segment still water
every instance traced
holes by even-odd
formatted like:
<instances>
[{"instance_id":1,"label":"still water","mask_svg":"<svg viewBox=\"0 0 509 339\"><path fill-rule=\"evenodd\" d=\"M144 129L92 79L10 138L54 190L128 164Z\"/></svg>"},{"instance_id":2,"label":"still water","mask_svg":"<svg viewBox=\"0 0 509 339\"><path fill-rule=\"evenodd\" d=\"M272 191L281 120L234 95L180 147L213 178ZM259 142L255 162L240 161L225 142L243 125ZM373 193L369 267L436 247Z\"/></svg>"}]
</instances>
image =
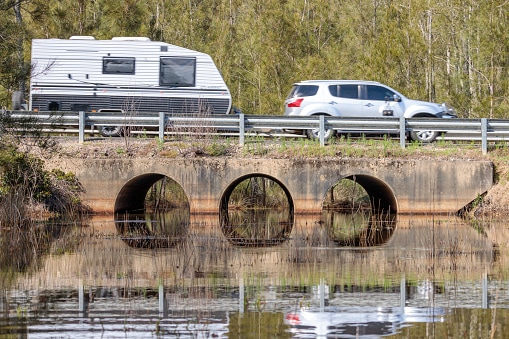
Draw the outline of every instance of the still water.
<instances>
[{"instance_id":1,"label":"still water","mask_svg":"<svg viewBox=\"0 0 509 339\"><path fill-rule=\"evenodd\" d=\"M30 230L2 230L0 261L0 338L382 338L509 338L509 316L508 233L506 221L472 222L452 216L384 216L348 215L326 212L320 215L297 215L291 220L286 213L255 211L236 211L227 216L178 214L126 215L115 220L110 216L97 216L82 223L45 222Z\"/></svg>"}]
</instances>

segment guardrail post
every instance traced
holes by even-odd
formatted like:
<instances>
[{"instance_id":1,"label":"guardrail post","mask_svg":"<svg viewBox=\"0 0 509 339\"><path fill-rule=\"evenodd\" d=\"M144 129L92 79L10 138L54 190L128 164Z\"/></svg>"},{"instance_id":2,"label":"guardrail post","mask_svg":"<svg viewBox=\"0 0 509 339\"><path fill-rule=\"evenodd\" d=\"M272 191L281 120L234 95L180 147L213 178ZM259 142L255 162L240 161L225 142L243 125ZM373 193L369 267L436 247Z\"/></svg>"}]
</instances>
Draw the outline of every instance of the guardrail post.
<instances>
[{"instance_id":1,"label":"guardrail post","mask_svg":"<svg viewBox=\"0 0 509 339\"><path fill-rule=\"evenodd\" d=\"M79 116L78 114L79 120L78 128L79 132L79 143L83 143L84 142L84 138L85 120L85 112L83 111L79 111Z\"/></svg>"},{"instance_id":2,"label":"guardrail post","mask_svg":"<svg viewBox=\"0 0 509 339\"><path fill-rule=\"evenodd\" d=\"M487 142L487 128L488 130L487 118L481 118L481 129L482 147L482 154L485 155L487 154L488 147Z\"/></svg>"},{"instance_id":3,"label":"guardrail post","mask_svg":"<svg viewBox=\"0 0 509 339\"><path fill-rule=\"evenodd\" d=\"M400 145L403 150L406 146L406 121L404 116L401 116L399 119L399 130Z\"/></svg>"},{"instance_id":4,"label":"guardrail post","mask_svg":"<svg viewBox=\"0 0 509 339\"><path fill-rule=\"evenodd\" d=\"M325 280L324 278L320 278L320 284L319 288L320 296L320 312L324 312L325 310Z\"/></svg>"},{"instance_id":5,"label":"guardrail post","mask_svg":"<svg viewBox=\"0 0 509 339\"><path fill-rule=\"evenodd\" d=\"M240 278L239 281L239 313L243 314L245 310L245 291L244 282L243 278Z\"/></svg>"},{"instance_id":6,"label":"guardrail post","mask_svg":"<svg viewBox=\"0 0 509 339\"><path fill-rule=\"evenodd\" d=\"M487 273L484 273L482 277L482 308L485 309L489 308L489 302L488 283L488 278Z\"/></svg>"},{"instance_id":7,"label":"guardrail post","mask_svg":"<svg viewBox=\"0 0 509 339\"><path fill-rule=\"evenodd\" d=\"M84 288L83 282L80 280L79 279L78 292L78 306L80 314L81 314L86 311L86 306L87 306L85 301Z\"/></svg>"},{"instance_id":8,"label":"guardrail post","mask_svg":"<svg viewBox=\"0 0 509 339\"><path fill-rule=\"evenodd\" d=\"M404 310L406 306L406 302L407 298L406 293L406 279L404 276L401 278L400 285L400 306L402 310L402 313L404 313Z\"/></svg>"},{"instance_id":9,"label":"guardrail post","mask_svg":"<svg viewBox=\"0 0 509 339\"><path fill-rule=\"evenodd\" d=\"M159 112L159 128L158 133L159 141L163 142L164 140L165 119L165 113L163 112Z\"/></svg>"},{"instance_id":10,"label":"guardrail post","mask_svg":"<svg viewBox=\"0 0 509 339\"><path fill-rule=\"evenodd\" d=\"M324 115L320 115L319 118L319 132L320 146L325 146L325 142L324 138L325 132L325 117Z\"/></svg>"},{"instance_id":11,"label":"guardrail post","mask_svg":"<svg viewBox=\"0 0 509 339\"><path fill-rule=\"evenodd\" d=\"M238 113L239 121L239 144L240 146L244 146L245 142L245 122L244 113L240 113L239 115Z\"/></svg>"},{"instance_id":12,"label":"guardrail post","mask_svg":"<svg viewBox=\"0 0 509 339\"><path fill-rule=\"evenodd\" d=\"M158 288L158 292L159 310L159 315L163 317L167 317L168 315L168 307L165 294L164 287L161 283Z\"/></svg>"}]
</instances>

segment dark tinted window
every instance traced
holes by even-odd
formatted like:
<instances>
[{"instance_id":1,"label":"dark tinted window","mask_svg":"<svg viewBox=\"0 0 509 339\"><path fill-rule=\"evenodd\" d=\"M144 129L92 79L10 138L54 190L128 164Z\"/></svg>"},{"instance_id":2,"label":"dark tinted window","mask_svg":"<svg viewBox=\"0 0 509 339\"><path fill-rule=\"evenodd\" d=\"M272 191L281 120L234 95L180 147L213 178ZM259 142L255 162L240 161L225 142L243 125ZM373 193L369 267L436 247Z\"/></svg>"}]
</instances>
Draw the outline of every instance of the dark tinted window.
<instances>
[{"instance_id":1,"label":"dark tinted window","mask_svg":"<svg viewBox=\"0 0 509 339\"><path fill-rule=\"evenodd\" d=\"M121 58L103 57L103 74L135 74L135 58Z\"/></svg>"},{"instance_id":2,"label":"dark tinted window","mask_svg":"<svg viewBox=\"0 0 509 339\"><path fill-rule=\"evenodd\" d=\"M89 105L87 104L71 104L71 111L89 111Z\"/></svg>"},{"instance_id":3,"label":"dark tinted window","mask_svg":"<svg viewBox=\"0 0 509 339\"><path fill-rule=\"evenodd\" d=\"M164 86L187 87L195 87L196 58L176 57L160 57L160 85Z\"/></svg>"},{"instance_id":4,"label":"dark tinted window","mask_svg":"<svg viewBox=\"0 0 509 339\"><path fill-rule=\"evenodd\" d=\"M49 101L48 104L48 110L51 111L59 111L60 109L60 102L56 101Z\"/></svg>"},{"instance_id":5,"label":"dark tinted window","mask_svg":"<svg viewBox=\"0 0 509 339\"><path fill-rule=\"evenodd\" d=\"M314 85L294 85L289 95L288 94L288 98L298 97L315 96L318 90L318 86Z\"/></svg>"},{"instance_id":6,"label":"dark tinted window","mask_svg":"<svg viewBox=\"0 0 509 339\"><path fill-rule=\"evenodd\" d=\"M331 94L332 95L338 97L344 98L357 99L359 98L358 93L358 85L332 85L328 87Z\"/></svg>"},{"instance_id":7,"label":"dark tinted window","mask_svg":"<svg viewBox=\"0 0 509 339\"><path fill-rule=\"evenodd\" d=\"M367 99L370 100L377 100L381 101L390 100L392 99L395 93L388 89L380 86L372 85L367 85Z\"/></svg>"}]
</instances>

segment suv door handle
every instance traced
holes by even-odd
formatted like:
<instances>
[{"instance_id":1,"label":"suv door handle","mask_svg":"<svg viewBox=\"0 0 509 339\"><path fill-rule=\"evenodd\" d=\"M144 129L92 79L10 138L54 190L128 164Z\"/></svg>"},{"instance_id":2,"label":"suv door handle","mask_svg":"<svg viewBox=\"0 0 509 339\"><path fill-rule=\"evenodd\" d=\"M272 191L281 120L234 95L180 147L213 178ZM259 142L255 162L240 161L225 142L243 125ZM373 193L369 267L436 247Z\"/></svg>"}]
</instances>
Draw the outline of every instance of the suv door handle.
<instances>
[{"instance_id":1,"label":"suv door handle","mask_svg":"<svg viewBox=\"0 0 509 339\"><path fill-rule=\"evenodd\" d=\"M334 105L338 103L334 101L330 101L329 104Z\"/></svg>"},{"instance_id":2,"label":"suv door handle","mask_svg":"<svg viewBox=\"0 0 509 339\"><path fill-rule=\"evenodd\" d=\"M364 106L368 107L373 107L374 105L370 103L369 103Z\"/></svg>"}]
</instances>

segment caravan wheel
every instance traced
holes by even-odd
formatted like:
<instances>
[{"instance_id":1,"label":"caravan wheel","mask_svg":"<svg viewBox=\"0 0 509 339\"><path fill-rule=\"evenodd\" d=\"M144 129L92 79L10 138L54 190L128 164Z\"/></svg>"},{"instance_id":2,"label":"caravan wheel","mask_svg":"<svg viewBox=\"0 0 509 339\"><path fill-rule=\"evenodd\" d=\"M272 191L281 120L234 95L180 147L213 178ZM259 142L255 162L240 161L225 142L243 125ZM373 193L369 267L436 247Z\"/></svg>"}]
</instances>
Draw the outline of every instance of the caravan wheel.
<instances>
[{"instance_id":1,"label":"caravan wheel","mask_svg":"<svg viewBox=\"0 0 509 339\"><path fill-rule=\"evenodd\" d=\"M117 137L122 135L122 127L120 126L100 126L99 129L102 136L107 137Z\"/></svg>"}]
</instances>

